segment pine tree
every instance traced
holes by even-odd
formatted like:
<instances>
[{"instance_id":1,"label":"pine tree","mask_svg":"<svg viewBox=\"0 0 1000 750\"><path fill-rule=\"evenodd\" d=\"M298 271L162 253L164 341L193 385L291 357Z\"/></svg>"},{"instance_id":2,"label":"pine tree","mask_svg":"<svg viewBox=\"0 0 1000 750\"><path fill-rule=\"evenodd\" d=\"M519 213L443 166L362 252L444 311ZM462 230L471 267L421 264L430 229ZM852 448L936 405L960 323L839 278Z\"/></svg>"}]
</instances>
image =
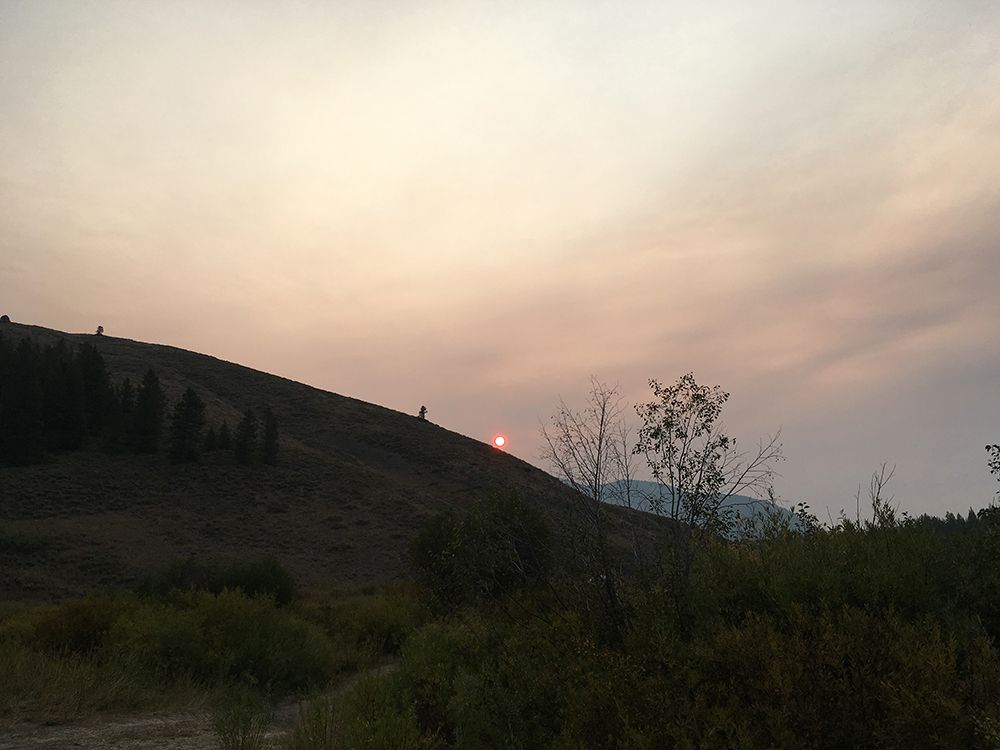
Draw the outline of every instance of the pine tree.
<instances>
[{"instance_id":1,"label":"pine tree","mask_svg":"<svg viewBox=\"0 0 1000 750\"><path fill-rule=\"evenodd\" d=\"M56 444L59 449L77 449L81 447L86 430L86 406L84 384L79 367L70 359L59 364L62 374L62 390L59 403L60 409Z\"/></svg>"},{"instance_id":2,"label":"pine tree","mask_svg":"<svg viewBox=\"0 0 1000 750\"><path fill-rule=\"evenodd\" d=\"M237 428L235 437L234 446L236 458L240 464L247 465L254 463L257 456L257 450L259 426L257 417L252 410L248 409Z\"/></svg>"},{"instance_id":3,"label":"pine tree","mask_svg":"<svg viewBox=\"0 0 1000 750\"><path fill-rule=\"evenodd\" d=\"M110 452L116 452L126 445L128 437L131 433L131 425L135 407L135 391L130 380L126 378L114 390L111 404L104 431L104 449Z\"/></svg>"},{"instance_id":4,"label":"pine tree","mask_svg":"<svg viewBox=\"0 0 1000 750\"><path fill-rule=\"evenodd\" d=\"M134 411L136 398L135 390L129 378L125 378L121 383L117 391L117 396L123 412L129 418Z\"/></svg>"},{"instance_id":5,"label":"pine tree","mask_svg":"<svg viewBox=\"0 0 1000 750\"><path fill-rule=\"evenodd\" d=\"M47 446L52 451L62 449L74 450L81 447L86 431L85 397L80 369L64 340L60 339L56 345L46 347L41 353L38 375L42 392L43 407L42 416Z\"/></svg>"},{"instance_id":6,"label":"pine tree","mask_svg":"<svg viewBox=\"0 0 1000 750\"><path fill-rule=\"evenodd\" d=\"M177 463L197 462L200 452L202 432L205 422L205 407L204 403L194 390L189 387L175 407L172 417L170 435L170 455L172 460Z\"/></svg>"},{"instance_id":7,"label":"pine tree","mask_svg":"<svg viewBox=\"0 0 1000 750\"><path fill-rule=\"evenodd\" d=\"M111 403L113 390L104 359L94 345L88 343L80 344L77 354L77 361L82 381L88 431L92 433L99 432L103 425Z\"/></svg>"},{"instance_id":8,"label":"pine tree","mask_svg":"<svg viewBox=\"0 0 1000 750\"><path fill-rule=\"evenodd\" d=\"M263 441L262 450L262 458L264 463L272 465L277 463L279 444L279 433L278 422L271 409L268 407L265 412Z\"/></svg>"},{"instance_id":9,"label":"pine tree","mask_svg":"<svg viewBox=\"0 0 1000 750\"><path fill-rule=\"evenodd\" d=\"M218 448L218 438L216 430L214 426L210 426L206 434L204 442L204 451L207 453L215 452Z\"/></svg>"},{"instance_id":10,"label":"pine tree","mask_svg":"<svg viewBox=\"0 0 1000 750\"><path fill-rule=\"evenodd\" d=\"M156 373L151 368L145 375L136 395L135 403L130 432L130 441L132 449L138 453L150 453L156 451L162 434L166 401Z\"/></svg>"},{"instance_id":11,"label":"pine tree","mask_svg":"<svg viewBox=\"0 0 1000 750\"><path fill-rule=\"evenodd\" d=\"M0 464L24 465L40 461L44 454L45 439L43 419L43 398L39 368L39 355L37 349L29 339L25 338L18 345L10 362L0 395Z\"/></svg>"}]
</instances>

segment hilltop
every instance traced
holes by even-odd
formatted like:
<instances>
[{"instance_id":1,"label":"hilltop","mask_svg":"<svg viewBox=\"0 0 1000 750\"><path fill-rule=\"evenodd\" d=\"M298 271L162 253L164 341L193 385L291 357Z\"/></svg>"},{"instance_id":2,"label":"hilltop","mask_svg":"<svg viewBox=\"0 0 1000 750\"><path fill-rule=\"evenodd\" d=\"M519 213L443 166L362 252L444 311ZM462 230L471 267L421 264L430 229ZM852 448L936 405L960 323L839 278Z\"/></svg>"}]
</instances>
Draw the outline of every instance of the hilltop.
<instances>
[{"instance_id":1,"label":"hilltop","mask_svg":"<svg viewBox=\"0 0 1000 750\"><path fill-rule=\"evenodd\" d=\"M274 555L305 585L337 586L385 582L409 576L408 547L426 518L435 511L466 504L498 490L513 490L554 517L562 516L576 499L556 479L523 461L483 443L416 417L194 352L107 336L76 334L7 322L0 329L10 339L32 338L42 345L64 339L73 346L84 341L97 346L115 383L126 377L137 383L148 368L155 368L171 404L190 386L206 402L208 422L236 424L245 409L271 407L281 424L281 459L276 466L243 467L212 453L194 465L172 465L165 455L107 454L96 448L52 455L38 465L0 468L0 596L7 598L57 598L133 582L145 572L186 556L227 558Z\"/></svg>"}]
</instances>

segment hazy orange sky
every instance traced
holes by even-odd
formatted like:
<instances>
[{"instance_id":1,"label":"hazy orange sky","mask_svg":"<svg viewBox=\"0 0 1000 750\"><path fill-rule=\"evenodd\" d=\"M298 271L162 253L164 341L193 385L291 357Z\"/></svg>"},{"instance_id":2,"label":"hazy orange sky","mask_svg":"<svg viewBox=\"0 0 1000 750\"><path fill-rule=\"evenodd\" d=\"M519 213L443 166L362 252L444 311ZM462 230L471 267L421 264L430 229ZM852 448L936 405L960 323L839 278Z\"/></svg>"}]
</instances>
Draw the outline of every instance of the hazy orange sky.
<instances>
[{"instance_id":1,"label":"hazy orange sky","mask_svg":"<svg viewBox=\"0 0 1000 750\"><path fill-rule=\"evenodd\" d=\"M104 325L109 335L180 345L412 413L426 403L431 421L485 441L504 430L512 453L538 464L538 421L553 411L559 396L579 401L591 374L620 384L632 403L647 396L646 378L670 381L687 371L732 391L727 426L743 440L782 427L787 456L777 490L788 500L807 499L822 516L854 505L854 490L881 461L897 464L896 499L913 514L983 506L998 485L986 474L984 444L1000 440L1000 8L997 2L455 2L61 2L0 0L0 311L19 321L74 331Z\"/></svg>"}]
</instances>

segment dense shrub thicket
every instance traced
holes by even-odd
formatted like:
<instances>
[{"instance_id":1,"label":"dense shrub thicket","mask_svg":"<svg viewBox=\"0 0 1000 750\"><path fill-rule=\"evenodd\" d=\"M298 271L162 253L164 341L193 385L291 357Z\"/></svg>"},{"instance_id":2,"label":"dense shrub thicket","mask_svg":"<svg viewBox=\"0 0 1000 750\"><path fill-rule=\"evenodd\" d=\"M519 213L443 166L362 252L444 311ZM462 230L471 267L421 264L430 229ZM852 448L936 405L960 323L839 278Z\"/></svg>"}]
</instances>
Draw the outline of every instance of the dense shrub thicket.
<instances>
[{"instance_id":1,"label":"dense shrub thicket","mask_svg":"<svg viewBox=\"0 0 1000 750\"><path fill-rule=\"evenodd\" d=\"M161 597L176 591L201 591L220 595L225 589L239 590L249 597L270 596L278 606L285 606L295 601L298 595L297 585L289 572L274 558L268 557L246 561L206 561L191 557L175 562L145 578L138 591L143 594Z\"/></svg>"},{"instance_id":2,"label":"dense shrub thicket","mask_svg":"<svg viewBox=\"0 0 1000 750\"><path fill-rule=\"evenodd\" d=\"M191 558L150 576L136 592L96 595L55 606L0 605L0 728L11 721L54 722L70 720L100 711L147 710L168 705L218 703L217 728L224 742L260 730L270 719L270 703L291 694L319 693L336 686L344 675L369 669L399 655L401 644L428 621L428 610L417 587L405 585L298 595L294 581L278 563L270 559L222 564L200 562Z\"/></svg>"},{"instance_id":3,"label":"dense shrub thicket","mask_svg":"<svg viewBox=\"0 0 1000 750\"><path fill-rule=\"evenodd\" d=\"M279 694L327 684L335 667L333 644L322 628L279 606L270 597L251 597L238 590L226 590L216 595L205 591L174 592L160 599L131 595L97 596L46 609L28 611L0 625L0 644L16 643L44 656L82 658L93 664L128 664L131 670L162 684L188 680L207 687L230 684L249 684L260 690Z\"/></svg>"},{"instance_id":4,"label":"dense shrub thicket","mask_svg":"<svg viewBox=\"0 0 1000 750\"><path fill-rule=\"evenodd\" d=\"M836 528L797 533L777 525L764 536L738 543L716 539L695 550L690 586L678 595L669 574L651 573L621 581L631 623L622 642L608 641L587 610L586 581L569 586L551 578L548 587L533 582L497 590L481 582L467 606L422 627L403 643L401 669L345 701L318 701L300 721L297 747L324 728L331 740L312 747L341 747L348 737L359 746L394 747L376 728L390 727L414 747L627 748L994 748L1000 746L1000 619L1000 515L993 509L963 519L886 519L873 523L841 522ZM483 509L433 519L418 545L417 557L434 592L455 590L453 560L474 559L483 542L476 530Z\"/></svg>"},{"instance_id":5,"label":"dense shrub thicket","mask_svg":"<svg viewBox=\"0 0 1000 750\"><path fill-rule=\"evenodd\" d=\"M266 408L263 435L258 440L256 415L249 409L238 431L235 446L227 423L206 428L205 405L197 392L189 387L168 414L167 400L155 370L149 369L137 387L127 378L114 385L102 356L93 343L83 343L72 350L62 338L55 344L42 347L27 336L14 345L0 331L0 465L23 465L41 462L46 454L97 446L109 452L131 451L138 454L155 453L163 447L165 433L170 460L179 463L197 461L203 453L235 448L235 457L241 464L277 463L279 444L278 422L271 410Z\"/></svg>"},{"instance_id":6,"label":"dense shrub thicket","mask_svg":"<svg viewBox=\"0 0 1000 750\"><path fill-rule=\"evenodd\" d=\"M995 748L1000 746L1000 565L1000 510L936 519L886 518L800 533L778 523L740 543L717 538L695 548L689 585L678 591L667 566L654 566L618 581L629 613L624 638L610 639L589 590L602 582L573 575L551 559L544 565L524 567L541 556L533 547L554 544L542 520L530 507L507 499L434 518L415 548L425 576L424 593L414 586L294 598L294 584L274 561L221 565L184 561L149 579L139 593L97 596L53 607L0 612L0 666L7 674L0 695L14 705L47 700L76 707L127 706L157 686L190 685L205 689L249 689L272 697L317 690L285 741L289 750L336 748ZM336 674L369 668L387 656L398 659L398 669L369 675L347 690L336 690ZM475 561L481 550L484 563L468 570L469 582L457 585L457 561Z\"/></svg>"},{"instance_id":7,"label":"dense shrub thicket","mask_svg":"<svg viewBox=\"0 0 1000 750\"><path fill-rule=\"evenodd\" d=\"M496 600L515 591L534 587L545 581L553 562L550 531L541 515L514 495L500 495L488 501L479 502L462 511L448 511L434 515L427 522L413 544L412 556L425 584L440 606L449 609Z\"/></svg>"}]
</instances>

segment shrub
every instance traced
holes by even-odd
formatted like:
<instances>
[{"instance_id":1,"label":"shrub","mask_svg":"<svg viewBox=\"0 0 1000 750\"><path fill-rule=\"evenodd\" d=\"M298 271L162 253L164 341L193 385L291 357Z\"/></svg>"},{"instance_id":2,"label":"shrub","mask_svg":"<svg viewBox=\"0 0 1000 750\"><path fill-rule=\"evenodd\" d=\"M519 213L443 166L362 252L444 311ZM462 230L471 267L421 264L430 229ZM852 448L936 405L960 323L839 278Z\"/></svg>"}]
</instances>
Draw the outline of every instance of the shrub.
<instances>
[{"instance_id":1,"label":"shrub","mask_svg":"<svg viewBox=\"0 0 1000 750\"><path fill-rule=\"evenodd\" d=\"M314 607L312 617L323 624L333 638L344 644L345 648L359 655L378 656L398 653L405 638L428 620L429 613L417 590L411 586L396 585L382 589L342 596Z\"/></svg>"},{"instance_id":2,"label":"shrub","mask_svg":"<svg viewBox=\"0 0 1000 750\"><path fill-rule=\"evenodd\" d=\"M290 573L274 558L267 557L244 562L221 563L214 561L203 561L193 558L176 561L162 570L147 577L139 589L142 593L162 597L173 591L206 591L217 595L228 589L237 589L251 597L264 595L272 597L278 606L288 605L297 598L297 587Z\"/></svg>"},{"instance_id":3,"label":"shrub","mask_svg":"<svg viewBox=\"0 0 1000 750\"><path fill-rule=\"evenodd\" d=\"M431 517L414 542L412 556L424 582L443 606L453 608L501 598L520 589L532 588L546 579L552 565L551 534L540 513L515 496L506 495L480 503L463 512L448 511Z\"/></svg>"},{"instance_id":4,"label":"shrub","mask_svg":"<svg viewBox=\"0 0 1000 750\"><path fill-rule=\"evenodd\" d=\"M8 721L17 722L48 723L66 721L97 711L130 711L157 705L184 695L183 685L167 691L152 684L143 674L126 663L115 660L104 663L72 654L58 655L40 652L15 639L0 639L0 672L3 676L0 686L0 725Z\"/></svg>"},{"instance_id":5,"label":"shrub","mask_svg":"<svg viewBox=\"0 0 1000 750\"><path fill-rule=\"evenodd\" d=\"M434 750L445 747L444 743L434 736L421 733L412 709L406 706L392 676L362 679L351 689L338 698L322 697L315 700L300 714L285 745L285 750L338 750L343 747L371 750Z\"/></svg>"},{"instance_id":6,"label":"shrub","mask_svg":"<svg viewBox=\"0 0 1000 750\"><path fill-rule=\"evenodd\" d=\"M476 665L487 655L485 644L475 635L476 623L452 623L434 622L425 626L409 637L403 647L398 683L405 692L421 727L426 731L449 737L454 734L455 722L450 712L450 704L456 692L456 683L469 673L477 670Z\"/></svg>"},{"instance_id":7,"label":"shrub","mask_svg":"<svg viewBox=\"0 0 1000 750\"><path fill-rule=\"evenodd\" d=\"M102 648L116 619L127 602L107 596L95 596L41 611L37 615L27 639L29 646L51 654L69 653L79 655L90 655Z\"/></svg>"},{"instance_id":8,"label":"shrub","mask_svg":"<svg viewBox=\"0 0 1000 750\"><path fill-rule=\"evenodd\" d=\"M221 750L262 750L265 746L266 733L271 720L270 707L256 694L247 690L238 690L226 694L214 714L214 726Z\"/></svg>"},{"instance_id":9,"label":"shrub","mask_svg":"<svg viewBox=\"0 0 1000 750\"><path fill-rule=\"evenodd\" d=\"M171 603L147 602L115 622L109 639L114 646L166 680L187 677L209 684L232 682L246 683L268 691L282 692L324 685L332 674L334 651L329 639L319 627L304 621L286 610L278 609L268 598L250 598L238 591L227 590L216 596L201 591L175 596Z\"/></svg>"}]
</instances>

